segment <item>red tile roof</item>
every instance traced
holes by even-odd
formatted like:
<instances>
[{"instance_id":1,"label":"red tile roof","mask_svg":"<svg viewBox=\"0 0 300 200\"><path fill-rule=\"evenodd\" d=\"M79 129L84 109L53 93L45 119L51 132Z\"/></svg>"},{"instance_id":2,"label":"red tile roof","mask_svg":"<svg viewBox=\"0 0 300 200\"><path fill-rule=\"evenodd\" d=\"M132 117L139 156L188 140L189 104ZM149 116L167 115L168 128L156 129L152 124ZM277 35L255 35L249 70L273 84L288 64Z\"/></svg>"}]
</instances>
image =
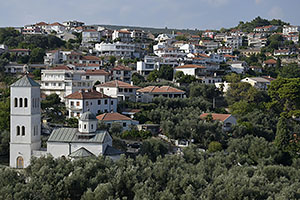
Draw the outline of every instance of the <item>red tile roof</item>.
<instances>
[{"instance_id":1,"label":"red tile roof","mask_svg":"<svg viewBox=\"0 0 300 200\"><path fill-rule=\"evenodd\" d=\"M80 59L83 60L95 60L99 61L102 60L98 57L96 56L84 56Z\"/></svg>"},{"instance_id":2,"label":"red tile roof","mask_svg":"<svg viewBox=\"0 0 300 200\"><path fill-rule=\"evenodd\" d=\"M38 26L41 26L48 25L48 24L44 22L40 22L35 24Z\"/></svg>"},{"instance_id":3,"label":"red tile roof","mask_svg":"<svg viewBox=\"0 0 300 200\"><path fill-rule=\"evenodd\" d=\"M78 91L73 93L65 97L67 99L98 99L109 98L113 98L97 91L93 90L80 90Z\"/></svg>"},{"instance_id":4,"label":"red tile roof","mask_svg":"<svg viewBox=\"0 0 300 200\"><path fill-rule=\"evenodd\" d=\"M100 115L99 114L96 118L99 120L104 121L115 121L126 120L130 120L132 119L128 117L119 113L105 113Z\"/></svg>"},{"instance_id":5,"label":"red tile roof","mask_svg":"<svg viewBox=\"0 0 300 200\"><path fill-rule=\"evenodd\" d=\"M175 69L179 69L190 68L195 68L206 69L206 67L198 65L194 65L190 64L191 65L185 65L176 67Z\"/></svg>"},{"instance_id":6,"label":"red tile roof","mask_svg":"<svg viewBox=\"0 0 300 200\"><path fill-rule=\"evenodd\" d=\"M54 67L49 70L71 70L68 66L64 65L60 65L55 67Z\"/></svg>"},{"instance_id":7,"label":"red tile roof","mask_svg":"<svg viewBox=\"0 0 300 200\"><path fill-rule=\"evenodd\" d=\"M95 86L98 87L113 87L122 88L126 88L139 89L140 87L128 84L128 83L117 80L112 81L108 82L107 82L103 84L97 85Z\"/></svg>"},{"instance_id":8,"label":"red tile roof","mask_svg":"<svg viewBox=\"0 0 300 200\"><path fill-rule=\"evenodd\" d=\"M114 71L132 71L132 69L128 67L120 65L115 67L111 70Z\"/></svg>"},{"instance_id":9,"label":"red tile roof","mask_svg":"<svg viewBox=\"0 0 300 200\"><path fill-rule=\"evenodd\" d=\"M130 34L132 33L126 30L120 30L117 32L125 34Z\"/></svg>"},{"instance_id":10,"label":"red tile roof","mask_svg":"<svg viewBox=\"0 0 300 200\"><path fill-rule=\"evenodd\" d=\"M208 115L212 115L213 120L218 120L223 122L232 115L230 114L225 114L209 113L204 113L200 115L201 120L202 119L205 119Z\"/></svg>"},{"instance_id":11,"label":"red tile roof","mask_svg":"<svg viewBox=\"0 0 300 200\"><path fill-rule=\"evenodd\" d=\"M266 64L276 64L277 62L277 61L273 59L270 59L263 62Z\"/></svg>"},{"instance_id":12,"label":"red tile roof","mask_svg":"<svg viewBox=\"0 0 300 200\"><path fill-rule=\"evenodd\" d=\"M103 75L107 76L111 74L110 73L105 71L106 70L86 70L85 73L87 75Z\"/></svg>"},{"instance_id":13,"label":"red tile roof","mask_svg":"<svg viewBox=\"0 0 300 200\"><path fill-rule=\"evenodd\" d=\"M173 87L167 86L160 86L162 87L156 86L150 86L137 90L137 92L146 93L180 93L184 94L185 93L184 91Z\"/></svg>"},{"instance_id":14,"label":"red tile roof","mask_svg":"<svg viewBox=\"0 0 300 200\"><path fill-rule=\"evenodd\" d=\"M50 24L47 25L52 26L65 26L57 22L54 23Z\"/></svg>"},{"instance_id":15,"label":"red tile roof","mask_svg":"<svg viewBox=\"0 0 300 200\"><path fill-rule=\"evenodd\" d=\"M97 32L97 30L93 29L88 29L86 30L82 31L84 32Z\"/></svg>"}]
</instances>

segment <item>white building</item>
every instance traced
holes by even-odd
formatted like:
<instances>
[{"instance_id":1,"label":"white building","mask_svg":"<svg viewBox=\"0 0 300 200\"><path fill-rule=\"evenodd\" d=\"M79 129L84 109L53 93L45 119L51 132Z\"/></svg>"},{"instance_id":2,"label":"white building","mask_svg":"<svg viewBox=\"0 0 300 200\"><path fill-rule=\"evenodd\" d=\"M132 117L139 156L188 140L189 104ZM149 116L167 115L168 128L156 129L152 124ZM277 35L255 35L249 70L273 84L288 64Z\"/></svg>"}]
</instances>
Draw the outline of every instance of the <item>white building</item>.
<instances>
[{"instance_id":1,"label":"white building","mask_svg":"<svg viewBox=\"0 0 300 200\"><path fill-rule=\"evenodd\" d=\"M116 39L120 40L120 42L128 43L132 41L131 34L131 32L125 29L121 30L114 30L114 32L112 34L112 40L118 40Z\"/></svg>"},{"instance_id":2,"label":"white building","mask_svg":"<svg viewBox=\"0 0 300 200\"><path fill-rule=\"evenodd\" d=\"M129 83L131 82L132 70L131 68L125 66L119 65L117 66L112 69L111 68L112 78L114 80L118 80Z\"/></svg>"},{"instance_id":3,"label":"white building","mask_svg":"<svg viewBox=\"0 0 300 200\"><path fill-rule=\"evenodd\" d=\"M291 33L298 32L298 34L300 30L300 26L296 26L284 25L283 28L283 34L285 35L289 35L289 33Z\"/></svg>"},{"instance_id":4,"label":"white building","mask_svg":"<svg viewBox=\"0 0 300 200\"><path fill-rule=\"evenodd\" d=\"M238 36L226 36L224 42L225 40L225 45L228 47L235 48L233 49L238 49L241 45L242 47L242 41L243 41L242 37Z\"/></svg>"},{"instance_id":5,"label":"white building","mask_svg":"<svg viewBox=\"0 0 300 200\"><path fill-rule=\"evenodd\" d=\"M238 73L239 74L245 73L248 69L247 63L243 61L234 61L226 63L230 65L230 68L233 73L234 72Z\"/></svg>"},{"instance_id":6,"label":"white building","mask_svg":"<svg viewBox=\"0 0 300 200\"><path fill-rule=\"evenodd\" d=\"M24 76L15 83L11 85L10 110L11 114L10 125L10 167L17 168L21 168L26 167L30 164L30 160L34 150L40 149L41 143L40 135L41 131L41 124L40 101L40 85L28 77Z\"/></svg>"},{"instance_id":7,"label":"white building","mask_svg":"<svg viewBox=\"0 0 300 200\"><path fill-rule=\"evenodd\" d=\"M91 89L93 86L93 80L92 80L87 79L83 80L82 77L87 72L83 71L71 70L69 67L65 66L60 66L47 70L42 70L41 73L41 89L44 94L49 95L55 93L64 101L64 97L77 91L81 89Z\"/></svg>"},{"instance_id":8,"label":"white building","mask_svg":"<svg viewBox=\"0 0 300 200\"><path fill-rule=\"evenodd\" d=\"M131 101L136 102L136 92L140 87L135 86L121 81L115 80L113 81L107 82L103 84L97 85L96 84L96 89L97 91L105 94L114 98L118 98L118 101L122 101L127 100Z\"/></svg>"},{"instance_id":9,"label":"white building","mask_svg":"<svg viewBox=\"0 0 300 200\"><path fill-rule=\"evenodd\" d=\"M222 47L218 49L217 52L218 54L223 55L232 55L233 53L233 48L231 47Z\"/></svg>"},{"instance_id":10,"label":"white building","mask_svg":"<svg viewBox=\"0 0 300 200\"><path fill-rule=\"evenodd\" d=\"M107 43L103 42L99 44L97 44L95 45L95 49L99 54L101 56L114 56L118 57L131 58L133 55L135 47L135 45L133 44L119 42L113 43Z\"/></svg>"},{"instance_id":11,"label":"white building","mask_svg":"<svg viewBox=\"0 0 300 200\"><path fill-rule=\"evenodd\" d=\"M142 75L147 75L151 72L159 68L160 62L159 64L158 57L150 56L145 56L144 59L144 61L138 61L137 64L137 72Z\"/></svg>"},{"instance_id":12,"label":"white building","mask_svg":"<svg viewBox=\"0 0 300 200\"><path fill-rule=\"evenodd\" d=\"M241 82L245 82L250 84L254 87L260 90L267 90L268 85L272 84L271 83L271 81L265 78L261 77L247 77L243 79L242 78Z\"/></svg>"},{"instance_id":13,"label":"white building","mask_svg":"<svg viewBox=\"0 0 300 200\"><path fill-rule=\"evenodd\" d=\"M98 92L94 90L80 90L76 92L69 95L65 97L66 101L66 108L69 114L68 116L69 118L74 117L81 117L83 113L90 111L91 112L95 115L106 112L116 112L117 110L117 98L113 98L102 93Z\"/></svg>"},{"instance_id":14,"label":"white building","mask_svg":"<svg viewBox=\"0 0 300 200\"><path fill-rule=\"evenodd\" d=\"M138 90L137 91L138 98L137 101L147 103L152 102L153 98L163 96L161 97L176 98L185 98L185 93L184 91L173 87L167 86L147 86L149 87L142 88Z\"/></svg>"},{"instance_id":15,"label":"white building","mask_svg":"<svg viewBox=\"0 0 300 200\"><path fill-rule=\"evenodd\" d=\"M108 81L110 77L110 73L100 69L101 70L85 70L85 74L82 75L82 80L91 80L93 81L93 85L98 81L99 81L101 85L102 84Z\"/></svg>"},{"instance_id":16,"label":"white building","mask_svg":"<svg viewBox=\"0 0 300 200\"><path fill-rule=\"evenodd\" d=\"M199 65L184 65L176 67L174 72L176 72L173 74L176 74L177 71L181 71L186 75L191 75L196 77L197 78L198 78L205 75L206 71L206 67Z\"/></svg>"},{"instance_id":17,"label":"white building","mask_svg":"<svg viewBox=\"0 0 300 200\"><path fill-rule=\"evenodd\" d=\"M121 114L114 112L116 113L105 113L97 116L97 119L102 122L103 122L109 126L111 126L112 123L118 123L122 126L122 130L124 131L126 130L130 130L130 127L135 125L139 124L139 122L135 120L132 120L131 118Z\"/></svg>"},{"instance_id":18,"label":"white building","mask_svg":"<svg viewBox=\"0 0 300 200\"><path fill-rule=\"evenodd\" d=\"M221 122L223 126L223 130L226 131L230 131L232 127L232 126L237 124L237 121L235 117L230 114L225 114L209 113L204 113L200 115L200 118L204 120L206 120L209 115L211 115L213 121L219 121Z\"/></svg>"},{"instance_id":19,"label":"white building","mask_svg":"<svg viewBox=\"0 0 300 200\"><path fill-rule=\"evenodd\" d=\"M98 121L93 113L89 112L84 113L79 120L79 128L59 128L54 130L51 134L47 142L47 149L41 149L41 127L40 86L34 81L25 75L11 86L11 109L10 113L11 118L10 123L10 167L15 168L25 168L29 166L32 157L37 157L51 155L55 158L62 157L73 159L89 156L97 156L102 155L111 157L113 159L118 159L121 153L121 152L112 147L112 139L108 132L97 130Z\"/></svg>"},{"instance_id":20,"label":"white building","mask_svg":"<svg viewBox=\"0 0 300 200\"><path fill-rule=\"evenodd\" d=\"M82 45L85 46L90 47L88 46L93 46L94 43L100 42L101 38L101 36L100 32L97 32L99 31L92 29L88 29L90 30L84 30L82 33Z\"/></svg>"}]
</instances>

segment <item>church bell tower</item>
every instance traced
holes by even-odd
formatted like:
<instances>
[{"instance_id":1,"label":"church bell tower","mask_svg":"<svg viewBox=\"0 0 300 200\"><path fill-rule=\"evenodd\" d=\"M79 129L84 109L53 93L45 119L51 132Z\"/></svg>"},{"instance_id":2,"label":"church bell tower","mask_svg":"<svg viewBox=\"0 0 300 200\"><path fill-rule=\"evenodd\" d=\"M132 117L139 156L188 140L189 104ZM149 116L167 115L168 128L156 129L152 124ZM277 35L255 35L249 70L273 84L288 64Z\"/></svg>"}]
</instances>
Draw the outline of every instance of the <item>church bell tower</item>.
<instances>
[{"instance_id":1,"label":"church bell tower","mask_svg":"<svg viewBox=\"0 0 300 200\"><path fill-rule=\"evenodd\" d=\"M40 95L40 85L26 75L11 85L10 90L10 132L10 167L17 168L25 168L30 164L30 160L34 150L40 149L41 145L41 128Z\"/></svg>"}]
</instances>

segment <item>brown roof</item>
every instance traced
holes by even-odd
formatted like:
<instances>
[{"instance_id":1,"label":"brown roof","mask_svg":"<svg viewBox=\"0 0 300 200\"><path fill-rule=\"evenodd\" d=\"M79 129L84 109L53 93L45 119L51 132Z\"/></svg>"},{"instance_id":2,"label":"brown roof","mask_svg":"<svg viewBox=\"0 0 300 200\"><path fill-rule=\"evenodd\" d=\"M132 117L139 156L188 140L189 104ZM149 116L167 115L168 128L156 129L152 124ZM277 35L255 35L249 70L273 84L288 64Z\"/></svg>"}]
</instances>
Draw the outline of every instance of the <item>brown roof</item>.
<instances>
[{"instance_id":1,"label":"brown roof","mask_svg":"<svg viewBox=\"0 0 300 200\"><path fill-rule=\"evenodd\" d=\"M48 24L44 22L40 22L35 24L38 26L48 25Z\"/></svg>"},{"instance_id":2,"label":"brown roof","mask_svg":"<svg viewBox=\"0 0 300 200\"><path fill-rule=\"evenodd\" d=\"M128 88L139 89L140 87L128 84L128 83L117 80L112 81L108 82L107 82L103 84L97 85L95 86L98 87L111 87L124 88Z\"/></svg>"},{"instance_id":3,"label":"brown roof","mask_svg":"<svg viewBox=\"0 0 300 200\"><path fill-rule=\"evenodd\" d=\"M8 51L13 52L20 52L18 51L28 52L31 50L29 49L11 49Z\"/></svg>"},{"instance_id":4,"label":"brown roof","mask_svg":"<svg viewBox=\"0 0 300 200\"><path fill-rule=\"evenodd\" d=\"M126 120L130 120L132 119L128 117L119 113L105 113L100 115L99 114L96 118L99 120L104 121L111 121Z\"/></svg>"},{"instance_id":5,"label":"brown roof","mask_svg":"<svg viewBox=\"0 0 300 200\"><path fill-rule=\"evenodd\" d=\"M137 90L138 92L147 93L185 93L184 91L173 87L167 86L160 86L162 87L156 86L150 86Z\"/></svg>"},{"instance_id":6,"label":"brown roof","mask_svg":"<svg viewBox=\"0 0 300 200\"><path fill-rule=\"evenodd\" d=\"M75 64L71 64L77 67L100 67L100 64L92 63L84 63L86 64L81 63L77 63Z\"/></svg>"},{"instance_id":7,"label":"brown roof","mask_svg":"<svg viewBox=\"0 0 300 200\"><path fill-rule=\"evenodd\" d=\"M266 64L276 64L277 62L277 61L273 59L270 59L263 62Z\"/></svg>"},{"instance_id":8,"label":"brown roof","mask_svg":"<svg viewBox=\"0 0 300 200\"><path fill-rule=\"evenodd\" d=\"M57 22L54 23L50 24L47 25L52 26L65 26Z\"/></svg>"},{"instance_id":9,"label":"brown roof","mask_svg":"<svg viewBox=\"0 0 300 200\"><path fill-rule=\"evenodd\" d=\"M203 66L190 64L191 65L185 65L176 67L175 69L179 69L190 68L198 68L205 69L207 68Z\"/></svg>"},{"instance_id":10,"label":"brown roof","mask_svg":"<svg viewBox=\"0 0 300 200\"><path fill-rule=\"evenodd\" d=\"M83 60L95 60L99 61L102 60L98 57L96 56L84 56L80 59Z\"/></svg>"},{"instance_id":11,"label":"brown roof","mask_svg":"<svg viewBox=\"0 0 300 200\"><path fill-rule=\"evenodd\" d=\"M126 30L120 30L117 32L125 34L130 34L132 33Z\"/></svg>"},{"instance_id":12,"label":"brown roof","mask_svg":"<svg viewBox=\"0 0 300 200\"><path fill-rule=\"evenodd\" d=\"M71 70L68 66L64 65L60 65L55 67L54 67L49 70Z\"/></svg>"},{"instance_id":13,"label":"brown roof","mask_svg":"<svg viewBox=\"0 0 300 200\"><path fill-rule=\"evenodd\" d=\"M86 75L108 75L111 73L104 71L106 70L86 70L85 73L86 71Z\"/></svg>"},{"instance_id":14,"label":"brown roof","mask_svg":"<svg viewBox=\"0 0 300 200\"><path fill-rule=\"evenodd\" d=\"M73 93L65 97L65 98L70 99L98 99L109 98L113 98L97 91L93 90L80 90L78 91Z\"/></svg>"},{"instance_id":15,"label":"brown roof","mask_svg":"<svg viewBox=\"0 0 300 200\"><path fill-rule=\"evenodd\" d=\"M111 70L114 71L132 71L132 69L128 67L120 65L115 67Z\"/></svg>"},{"instance_id":16,"label":"brown roof","mask_svg":"<svg viewBox=\"0 0 300 200\"><path fill-rule=\"evenodd\" d=\"M223 122L232 115L230 114L225 114L209 113L204 113L200 115L201 120L202 119L205 119L208 115L212 115L213 120L218 120Z\"/></svg>"},{"instance_id":17,"label":"brown roof","mask_svg":"<svg viewBox=\"0 0 300 200\"><path fill-rule=\"evenodd\" d=\"M84 32L97 32L97 30L93 29L89 29L87 30L82 31Z\"/></svg>"}]
</instances>

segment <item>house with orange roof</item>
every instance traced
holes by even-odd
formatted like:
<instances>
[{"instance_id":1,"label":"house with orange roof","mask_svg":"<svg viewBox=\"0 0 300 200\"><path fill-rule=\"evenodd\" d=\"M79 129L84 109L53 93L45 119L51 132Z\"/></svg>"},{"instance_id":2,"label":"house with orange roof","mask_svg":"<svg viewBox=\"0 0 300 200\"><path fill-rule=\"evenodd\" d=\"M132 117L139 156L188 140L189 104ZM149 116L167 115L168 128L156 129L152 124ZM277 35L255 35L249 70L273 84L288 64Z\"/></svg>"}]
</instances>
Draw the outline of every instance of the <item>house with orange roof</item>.
<instances>
[{"instance_id":1,"label":"house with orange roof","mask_svg":"<svg viewBox=\"0 0 300 200\"><path fill-rule=\"evenodd\" d=\"M117 105L118 103L117 98L113 98L104 94L99 92L92 89L82 89L78 91L66 96L65 98L66 100L66 108L68 112L68 116L69 118L74 117L79 118L84 113L89 111L96 115L100 113L112 112L116 112L117 110Z\"/></svg>"},{"instance_id":2,"label":"house with orange roof","mask_svg":"<svg viewBox=\"0 0 300 200\"><path fill-rule=\"evenodd\" d=\"M200 115L200 117L201 119L207 121L218 121L222 123L222 129L225 131L230 131L232 127L232 126L237 124L237 119L233 116L231 114L227 114L209 113L204 113Z\"/></svg>"},{"instance_id":3,"label":"house with orange roof","mask_svg":"<svg viewBox=\"0 0 300 200\"><path fill-rule=\"evenodd\" d=\"M111 81L101 84L95 86L97 91L101 92L109 96L116 98L118 98L118 101L131 101L136 102L136 94L138 89L140 89L140 87L132 85L128 83L117 80L113 80L115 81Z\"/></svg>"},{"instance_id":4,"label":"house with orange roof","mask_svg":"<svg viewBox=\"0 0 300 200\"><path fill-rule=\"evenodd\" d=\"M275 67L277 62L275 59L269 59L263 62L263 67Z\"/></svg>"},{"instance_id":5,"label":"house with orange roof","mask_svg":"<svg viewBox=\"0 0 300 200\"><path fill-rule=\"evenodd\" d=\"M126 66L120 65L117 66L111 69L112 79L114 80L118 80L129 83L131 82L132 70L132 69Z\"/></svg>"},{"instance_id":6,"label":"house with orange roof","mask_svg":"<svg viewBox=\"0 0 300 200\"><path fill-rule=\"evenodd\" d=\"M132 120L131 118L116 112L112 113L107 113L101 114L96 117L99 121L100 122L102 122L110 126L113 124L111 123L118 123L122 126L123 130L123 131L128 130L130 130L131 126L134 126L139 124L139 122L135 120Z\"/></svg>"},{"instance_id":7,"label":"house with orange roof","mask_svg":"<svg viewBox=\"0 0 300 200\"><path fill-rule=\"evenodd\" d=\"M49 33L55 32L57 33L61 33L65 32L66 28L66 27L58 22L54 22L56 23L49 24L45 26L45 31Z\"/></svg>"},{"instance_id":8,"label":"house with orange roof","mask_svg":"<svg viewBox=\"0 0 300 200\"><path fill-rule=\"evenodd\" d=\"M152 102L153 98L158 97L177 98L185 98L185 91L169 86L147 86L149 87L142 88L137 90L137 101L147 103Z\"/></svg>"},{"instance_id":9,"label":"house with orange roof","mask_svg":"<svg viewBox=\"0 0 300 200\"><path fill-rule=\"evenodd\" d=\"M186 75L191 75L197 77L195 78L203 76L206 74L206 67L201 65L187 64L188 65L184 65L176 67L175 67L174 71L174 75L177 71L181 71Z\"/></svg>"}]
</instances>

